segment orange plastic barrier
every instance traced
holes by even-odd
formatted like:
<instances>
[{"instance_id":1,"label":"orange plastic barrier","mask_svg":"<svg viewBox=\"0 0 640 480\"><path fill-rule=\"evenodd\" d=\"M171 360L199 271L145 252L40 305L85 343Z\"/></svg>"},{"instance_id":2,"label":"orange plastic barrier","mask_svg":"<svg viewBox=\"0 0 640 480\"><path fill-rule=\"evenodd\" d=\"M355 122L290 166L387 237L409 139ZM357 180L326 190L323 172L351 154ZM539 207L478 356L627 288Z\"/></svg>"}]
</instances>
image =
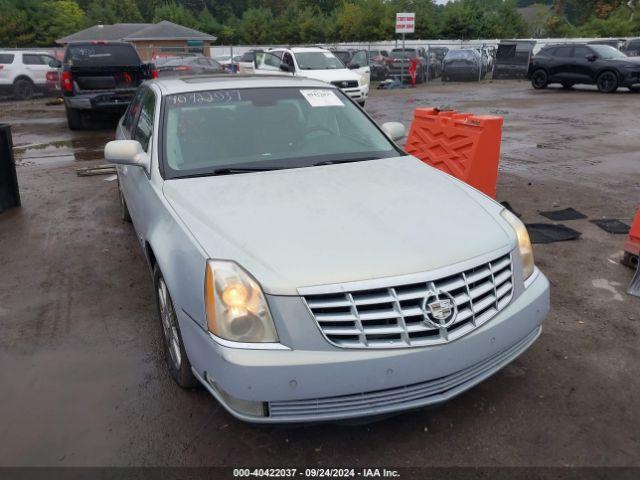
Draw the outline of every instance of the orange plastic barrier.
<instances>
[{"instance_id":1,"label":"orange plastic barrier","mask_svg":"<svg viewBox=\"0 0 640 480\"><path fill-rule=\"evenodd\" d=\"M495 199L503 118L498 116L478 116L468 113L460 113L453 111L442 111L432 108L419 108L414 110L414 116L404 150L428 164L456 177Z\"/></svg>"},{"instance_id":2,"label":"orange plastic barrier","mask_svg":"<svg viewBox=\"0 0 640 480\"><path fill-rule=\"evenodd\" d=\"M640 208L639 208L632 225L629 234L627 241L624 246L625 251L633 255L640 255Z\"/></svg>"}]
</instances>

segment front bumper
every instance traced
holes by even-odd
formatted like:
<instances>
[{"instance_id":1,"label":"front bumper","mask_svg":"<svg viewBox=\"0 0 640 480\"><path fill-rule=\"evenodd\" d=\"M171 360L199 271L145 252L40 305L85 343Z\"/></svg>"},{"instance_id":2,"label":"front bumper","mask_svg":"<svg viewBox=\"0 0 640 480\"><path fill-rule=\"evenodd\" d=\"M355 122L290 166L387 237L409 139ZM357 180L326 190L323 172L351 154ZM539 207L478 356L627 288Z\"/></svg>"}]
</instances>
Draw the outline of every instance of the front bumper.
<instances>
[{"instance_id":1,"label":"front bumper","mask_svg":"<svg viewBox=\"0 0 640 480\"><path fill-rule=\"evenodd\" d=\"M625 87L629 87L638 86L640 83L640 70L636 71L630 70L632 71L622 71L620 77L620 86Z\"/></svg>"},{"instance_id":2,"label":"front bumper","mask_svg":"<svg viewBox=\"0 0 640 480\"><path fill-rule=\"evenodd\" d=\"M351 88L344 88L340 90L355 101L362 103L367 99L369 91L369 85L362 85L362 86Z\"/></svg>"},{"instance_id":3,"label":"front bumper","mask_svg":"<svg viewBox=\"0 0 640 480\"><path fill-rule=\"evenodd\" d=\"M549 282L543 274L536 270L536 277L530 281L528 288L490 321L460 339L439 346L385 350L350 350L329 346L326 351L294 350L258 350L227 347L217 342L194 321L180 310L178 315L185 346L194 370L207 389L237 418L254 423L278 423L327 421L385 414L444 402L472 387L498 371L527 349L539 335L542 323L549 309ZM242 400L265 402L269 413L262 417L248 416L233 410L204 378L211 378L227 394Z\"/></svg>"}]
</instances>

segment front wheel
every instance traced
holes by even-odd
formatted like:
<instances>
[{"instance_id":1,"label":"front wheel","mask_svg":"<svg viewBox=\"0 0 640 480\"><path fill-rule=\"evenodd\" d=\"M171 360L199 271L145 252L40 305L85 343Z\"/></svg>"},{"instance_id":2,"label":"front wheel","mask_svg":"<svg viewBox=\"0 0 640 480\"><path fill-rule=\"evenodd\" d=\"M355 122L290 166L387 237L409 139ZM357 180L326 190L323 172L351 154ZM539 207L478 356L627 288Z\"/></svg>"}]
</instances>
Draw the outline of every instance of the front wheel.
<instances>
[{"instance_id":1,"label":"front wheel","mask_svg":"<svg viewBox=\"0 0 640 480\"><path fill-rule=\"evenodd\" d=\"M531 82L534 89L543 89L547 87L549 82L548 79L548 75L546 71L542 69L537 69L539 70L534 71L531 78Z\"/></svg>"},{"instance_id":2,"label":"front wheel","mask_svg":"<svg viewBox=\"0 0 640 480\"><path fill-rule=\"evenodd\" d=\"M179 386L183 388L193 388L198 386L198 382L192 372L190 363L187 357L176 314L172 299L162 274L157 264L156 264L153 271L156 296L159 317L161 325L163 338L163 352L166 364L170 374Z\"/></svg>"},{"instance_id":3,"label":"front wheel","mask_svg":"<svg viewBox=\"0 0 640 480\"><path fill-rule=\"evenodd\" d=\"M613 93L617 90L618 86L618 80L617 76L614 72L610 71L606 71L601 73L598 77L596 82L598 90L603 93Z\"/></svg>"},{"instance_id":4,"label":"front wheel","mask_svg":"<svg viewBox=\"0 0 640 480\"><path fill-rule=\"evenodd\" d=\"M358 103L360 107L364 108L365 104L366 101L364 100L356 102Z\"/></svg>"}]
</instances>

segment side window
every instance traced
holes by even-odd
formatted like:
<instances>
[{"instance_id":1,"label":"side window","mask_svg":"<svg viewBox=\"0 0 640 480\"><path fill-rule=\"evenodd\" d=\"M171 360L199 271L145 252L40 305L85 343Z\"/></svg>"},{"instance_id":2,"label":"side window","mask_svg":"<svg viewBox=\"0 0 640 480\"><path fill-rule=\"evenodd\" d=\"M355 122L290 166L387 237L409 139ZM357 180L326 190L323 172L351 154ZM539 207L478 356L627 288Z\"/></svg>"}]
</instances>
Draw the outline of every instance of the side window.
<instances>
[{"instance_id":1,"label":"side window","mask_svg":"<svg viewBox=\"0 0 640 480\"><path fill-rule=\"evenodd\" d=\"M140 89L134 98L131 102L125 114L123 121L123 126L128 132L132 137L133 131L133 126L135 125L141 106L142 98L145 91Z\"/></svg>"},{"instance_id":2,"label":"side window","mask_svg":"<svg viewBox=\"0 0 640 480\"><path fill-rule=\"evenodd\" d=\"M291 67L294 67L294 64L292 55L288 53L284 53L283 57L282 58L284 63L285 63Z\"/></svg>"},{"instance_id":3,"label":"side window","mask_svg":"<svg viewBox=\"0 0 640 480\"><path fill-rule=\"evenodd\" d=\"M156 98L154 93L150 90L146 90L143 97L139 117L134 132L133 139L139 141L144 151L148 151L150 141L153 131L155 107Z\"/></svg>"},{"instance_id":4,"label":"side window","mask_svg":"<svg viewBox=\"0 0 640 480\"><path fill-rule=\"evenodd\" d=\"M14 55L12 54L8 54L0 53L0 64L12 64L14 59Z\"/></svg>"},{"instance_id":5,"label":"side window","mask_svg":"<svg viewBox=\"0 0 640 480\"><path fill-rule=\"evenodd\" d=\"M26 65L45 65L45 63L42 56L37 54L24 54L23 57L23 64Z\"/></svg>"},{"instance_id":6,"label":"side window","mask_svg":"<svg viewBox=\"0 0 640 480\"><path fill-rule=\"evenodd\" d=\"M593 54L592 50L589 48L585 46L576 46L574 47L573 56L574 58L585 59L586 56L589 55Z\"/></svg>"},{"instance_id":7,"label":"side window","mask_svg":"<svg viewBox=\"0 0 640 480\"><path fill-rule=\"evenodd\" d=\"M367 55L365 51L359 51L357 52L356 52L351 61L352 64L357 64L361 67L368 66Z\"/></svg>"},{"instance_id":8,"label":"side window","mask_svg":"<svg viewBox=\"0 0 640 480\"><path fill-rule=\"evenodd\" d=\"M280 59L282 59L285 52L281 51L271 51L273 52L268 52L274 55Z\"/></svg>"},{"instance_id":9,"label":"side window","mask_svg":"<svg viewBox=\"0 0 640 480\"><path fill-rule=\"evenodd\" d=\"M555 56L564 58L571 57L571 52L573 48L574 47L568 46L562 46L564 47L560 47L555 50Z\"/></svg>"}]
</instances>

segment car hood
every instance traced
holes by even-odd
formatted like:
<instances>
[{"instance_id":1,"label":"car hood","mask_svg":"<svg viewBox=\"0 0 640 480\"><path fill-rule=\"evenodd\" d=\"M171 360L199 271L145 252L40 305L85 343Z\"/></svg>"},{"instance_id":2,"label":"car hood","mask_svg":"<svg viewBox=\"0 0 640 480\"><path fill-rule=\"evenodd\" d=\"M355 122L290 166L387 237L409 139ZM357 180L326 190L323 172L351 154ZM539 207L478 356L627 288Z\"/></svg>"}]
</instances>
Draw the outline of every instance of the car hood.
<instances>
[{"instance_id":1,"label":"car hood","mask_svg":"<svg viewBox=\"0 0 640 480\"><path fill-rule=\"evenodd\" d=\"M639 66L640 66L640 57L628 57L626 58L617 59L609 60L609 61L614 63L618 65Z\"/></svg>"},{"instance_id":2,"label":"car hood","mask_svg":"<svg viewBox=\"0 0 640 480\"><path fill-rule=\"evenodd\" d=\"M210 258L234 260L245 268L259 281L266 293L281 295L297 295L297 288L370 279L428 271L470 259L515 243L515 237L498 214L503 207L468 186L410 156L373 161L232 175L169 180L164 183L164 196Z\"/></svg>"},{"instance_id":3,"label":"car hood","mask_svg":"<svg viewBox=\"0 0 640 480\"><path fill-rule=\"evenodd\" d=\"M333 81L354 80L360 81L361 79L360 75L351 70L345 68L343 69L308 70L300 70L300 76L329 83Z\"/></svg>"}]
</instances>

